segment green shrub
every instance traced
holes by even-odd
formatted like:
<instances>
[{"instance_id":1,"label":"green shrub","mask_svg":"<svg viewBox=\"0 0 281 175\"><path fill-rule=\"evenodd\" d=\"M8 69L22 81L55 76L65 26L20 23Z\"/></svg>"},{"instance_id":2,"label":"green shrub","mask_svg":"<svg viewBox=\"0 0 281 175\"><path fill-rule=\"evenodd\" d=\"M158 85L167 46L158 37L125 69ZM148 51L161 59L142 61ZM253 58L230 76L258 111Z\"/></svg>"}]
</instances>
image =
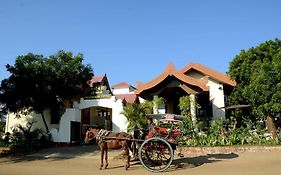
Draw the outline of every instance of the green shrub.
<instances>
[{"instance_id":1,"label":"green shrub","mask_svg":"<svg viewBox=\"0 0 281 175\"><path fill-rule=\"evenodd\" d=\"M272 138L272 135L268 134L266 129L261 127L261 125L256 125L249 120L243 122L243 124L238 128L229 126L233 126L233 121L221 119L220 120L212 121L209 128L206 132L192 133L189 138L184 138L183 141L185 145L192 146L216 146L239 145L275 145L281 143L281 133L277 134L276 138Z\"/></svg>"},{"instance_id":2,"label":"green shrub","mask_svg":"<svg viewBox=\"0 0 281 175\"><path fill-rule=\"evenodd\" d=\"M39 139L43 132L39 129L35 129L33 130L31 129L34 122L29 122L26 127L19 125L17 127L13 128L13 130L12 134L10 138L11 141L10 142L11 151L15 153L22 153L29 152L34 150L39 149L40 144Z\"/></svg>"}]
</instances>

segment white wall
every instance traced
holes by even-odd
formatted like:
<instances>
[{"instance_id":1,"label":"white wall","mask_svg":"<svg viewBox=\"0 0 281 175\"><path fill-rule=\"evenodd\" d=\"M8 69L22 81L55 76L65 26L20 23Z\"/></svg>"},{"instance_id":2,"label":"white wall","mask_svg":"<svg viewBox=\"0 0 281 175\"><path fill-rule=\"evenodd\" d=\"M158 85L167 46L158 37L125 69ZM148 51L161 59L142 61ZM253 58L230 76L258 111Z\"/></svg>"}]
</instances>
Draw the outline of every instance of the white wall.
<instances>
[{"instance_id":1,"label":"white wall","mask_svg":"<svg viewBox=\"0 0 281 175\"><path fill-rule=\"evenodd\" d=\"M127 127L128 123L126 117L122 114L121 113L123 110L123 105L121 100L116 100L115 96L113 96L109 99L99 99L87 100L81 99L79 104L77 104L77 106L79 109L83 109L92 107L97 106L109 108L113 109L112 110L112 130L115 131L127 131Z\"/></svg>"},{"instance_id":2,"label":"white wall","mask_svg":"<svg viewBox=\"0 0 281 175\"><path fill-rule=\"evenodd\" d=\"M213 120L219 119L221 118L225 118L225 109L220 107L224 107L225 105L224 98L224 94L223 85L217 81L210 78L209 79L207 85L209 87L209 91L210 95L209 99L212 103L213 116Z\"/></svg>"},{"instance_id":3,"label":"white wall","mask_svg":"<svg viewBox=\"0 0 281 175\"><path fill-rule=\"evenodd\" d=\"M48 111L44 112L45 118L49 129L52 136L52 140L55 142L64 142L69 143L70 141L70 133L71 121L74 121L81 122L81 113L79 109L68 108L62 116L60 121L59 124L50 124L50 114ZM37 122L33 124L32 129L38 128L41 129L46 132L44 123L43 122L41 115L40 115L33 112L25 116L24 117L21 113L20 118L16 118L16 116L14 113L10 113L7 118L6 123L6 128L5 132L9 132L12 133L12 128L18 126L19 124L23 126L26 126L29 121L35 121Z\"/></svg>"},{"instance_id":4,"label":"white wall","mask_svg":"<svg viewBox=\"0 0 281 175\"><path fill-rule=\"evenodd\" d=\"M40 114L37 114L33 112L31 113L26 115L22 114L19 114L20 117L16 117L16 114L12 113L8 113L7 115L6 122L5 132L12 132L12 128L19 126L19 125L26 126L28 122L32 121L36 121L35 122L32 127L32 129L37 128L38 128L46 132L45 126L43 122L43 120ZM45 111L44 114L47 125L50 131L51 128L58 127L58 124L50 124L50 113L47 111Z\"/></svg>"},{"instance_id":5,"label":"white wall","mask_svg":"<svg viewBox=\"0 0 281 175\"><path fill-rule=\"evenodd\" d=\"M81 110L87 108L98 106L104 107L112 109L112 131L127 131L127 127L128 123L126 117L120 113L123 111L123 105L121 100L116 100L115 96L113 96L109 99L98 99L88 100L80 99L80 103L74 102L74 108L67 108L65 112L62 116L59 124L53 125L50 124L50 116L49 112L44 112L45 116L52 138L54 142L61 142L70 143L71 133L71 121L81 122ZM20 124L26 126L27 122L33 120L37 121L33 126L33 128L39 128L45 130L42 118L39 114L32 113L26 116L23 116L19 118L15 118L15 114L11 113L7 116L6 124L6 128L5 132L11 132L13 127L17 126Z\"/></svg>"},{"instance_id":6,"label":"white wall","mask_svg":"<svg viewBox=\"0 0 281 175\"><path fill-rule=\"evenodd\" d=\"M120 113L123 111L123 105L121 100L117 100L113 95L110 99L98 99L86 100L82 99L81 98L80 103L75 102L74 104L74 108L68 109L66 109L66 111L63 115L60 121L59 129L55 128L54 127L51 131L52 137L54 142L63 142L68 143L70 142L71 134L70 136L71 121L74 121L81 122L81 110L87 108L89 108L97 106L109 108L113 109L112 110L112 130L115 131L127 131L127 120L125 116Z\"/></svg>"},{"instance_id":7,"label":"white wall","mask_svg":"<svg viewBox=\"0 0 281 175\"><path fill-rule=\"evenodd\" d=\"M132 94L135 92L128 87L126 88L122 88L118 89L120 88L116 89L112 89L113 94Z\"/></svg>"},{"instance_id":8,"label":"white wall","mask_svg":"<svg viewBox=\"0 0 281 175\"><path fill-rule=\"evenodd\" d=\"M54 142L57 142L70 143L71 135L71 121L81 122L81 110L73 108L67 108L65 112L62 116L60 121L59 128L52 128L50 132L51 132L52 138Z\"/></svg>"}]
</instances>

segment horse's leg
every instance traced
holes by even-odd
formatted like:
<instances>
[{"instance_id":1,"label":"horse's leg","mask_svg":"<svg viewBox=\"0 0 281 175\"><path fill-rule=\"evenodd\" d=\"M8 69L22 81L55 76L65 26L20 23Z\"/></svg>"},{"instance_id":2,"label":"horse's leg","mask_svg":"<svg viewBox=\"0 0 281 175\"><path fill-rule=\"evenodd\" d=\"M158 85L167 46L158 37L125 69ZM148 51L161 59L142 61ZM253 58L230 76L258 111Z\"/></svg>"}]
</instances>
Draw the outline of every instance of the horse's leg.
<instances>
[{"instance_id":1,"label":"horse's leg","mask_svg":"<svg viewBox=\"0 0 281 175\"><path fill-rule=\"evenodd\" d=\"M125 167L126 171L130 166L130 159L129 146L127 141L124 141L123 147L124 149L124 154L127 159Z\"/></svg>"},{"instance_id":2,"label":"horse's leg","mask_svg":"<svg viewBox=\"0 0 281 175\"><path fill-rule=\"evenodd\" d=\"M133 152L132 150L133 154L133 159L136 160L137 160L137 152L136 145L136 141L133 141L132 144L132 148Z\"/></svg>"},{"instance_id":3,"label":"horse's leg","mask_svg":"<svg viewBox=\"0 0 281 175\"><path fill-rule=\"evenodd\" d=\"M103 167L103 163L104 153L104 148L102 147L100 147L101 155L101 164L100 169L101 171Z\"/></svg>"},{"instance_id":4,"label":"horse's leg","mask_svg":"<svg viewBox=\"0 0 281 175\"><path fill-rule=\"evenodd\" d=\"M106 147L105 152L105 158L106 164L105 165L105 169L107 169L108 165L108 149Z\"/></svg>"},{"instance_id":5,"label":"horse's leg","mask_svg":"<svg viewBox=\"0 0 281 175\"><path fill-rule=\"evenodd\" d=\"M130 157L131 157L129 152L129 148L127 148L127 166L129 169L130 165ZM127 170L127 169L126 168L126 170Z\"/></svg>"}]
</instances>

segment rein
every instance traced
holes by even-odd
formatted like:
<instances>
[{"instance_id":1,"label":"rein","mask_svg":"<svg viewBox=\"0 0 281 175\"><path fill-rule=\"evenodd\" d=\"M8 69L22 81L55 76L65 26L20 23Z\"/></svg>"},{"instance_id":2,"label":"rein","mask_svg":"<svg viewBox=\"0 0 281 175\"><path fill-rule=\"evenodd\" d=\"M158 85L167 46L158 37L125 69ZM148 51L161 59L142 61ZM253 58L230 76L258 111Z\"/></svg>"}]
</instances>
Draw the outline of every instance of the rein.
<instances>
[{"instance_id":1,"label":"rein","mask_svg":"<svg viewBox=\"0 0 281 175\"><path fill-rule=\"evenodd\" d=\"M116 137L108 137L111 132L111 131L106 130L102 129L100 130L99 130L97 134L93 134L96 136L94 138L97 140L101 141L116 140L124 140L131 141L142 142L145 140L132 138L122 137L124 138ZM91 131L91 132L95 133L92 131Z\"/></svg>"}]
</instances>

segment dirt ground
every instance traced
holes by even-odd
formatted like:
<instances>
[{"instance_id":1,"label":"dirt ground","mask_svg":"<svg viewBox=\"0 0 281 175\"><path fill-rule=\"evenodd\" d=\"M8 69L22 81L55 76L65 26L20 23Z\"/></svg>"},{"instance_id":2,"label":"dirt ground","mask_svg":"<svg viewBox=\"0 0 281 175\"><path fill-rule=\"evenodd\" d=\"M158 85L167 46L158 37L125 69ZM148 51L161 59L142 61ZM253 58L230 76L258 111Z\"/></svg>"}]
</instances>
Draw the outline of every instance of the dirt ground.
<instances>
[{"instance_id":1,"label":"dirt ground","mask_svg":"<svg viewBox=\"0 0 281 175\"><path fill-rule=\"evenodd\" d=\"M79 175L124 175L128 174L143 175L155 174L144 169L138 161L131 162L131 166L127 172L124 168L124 161L116 158L116 156L121 152L115 151L111 151L109 154L109 166L107 170L99 170L100 162L100 156L98 151L89 149L89 147L75 149L69 148L56 148L26 156L12 157L0 157L0 175ZM197 175L235 175L239 174L256 175L273 175L280 174L281 170L281 152L264 152L260 153L242 153L238 154L234 153L224 154L194 155L184 155L187 157L181 158L176 157L169 171L162 174L171 174L184 175L188 174Z\"/></svg>"}]
</instances>

